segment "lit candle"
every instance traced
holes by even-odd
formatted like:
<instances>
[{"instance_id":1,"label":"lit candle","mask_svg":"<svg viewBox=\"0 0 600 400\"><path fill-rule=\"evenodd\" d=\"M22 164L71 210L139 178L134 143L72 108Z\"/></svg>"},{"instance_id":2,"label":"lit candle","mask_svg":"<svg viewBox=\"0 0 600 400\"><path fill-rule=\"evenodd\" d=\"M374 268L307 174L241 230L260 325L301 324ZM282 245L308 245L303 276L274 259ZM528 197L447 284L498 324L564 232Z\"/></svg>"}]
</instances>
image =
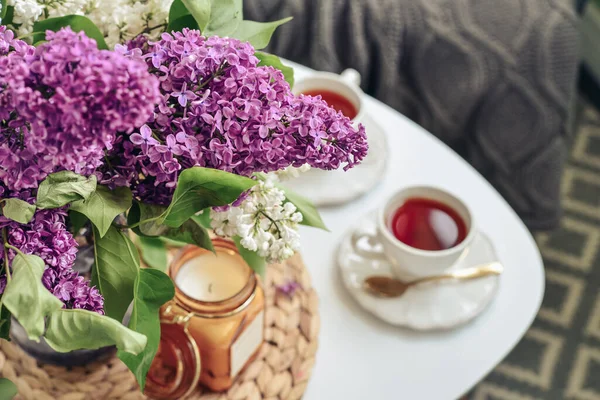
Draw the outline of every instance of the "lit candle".
<instances>
[{"instance_id":1,"label":"lit candle","mask_svg":"<svg viewBox=\"0 0 600 400\"><path fill-rule=\"evenodd\" d=\"M208 251L204 252L184 263L176 274L175 281L178 288L186 295L196 300L206 302L219 302L230 298L234 296L242 290L248 281L248 268L241 258L233 252L218 248L216 254Z\"/></svg>"}]
</instances>

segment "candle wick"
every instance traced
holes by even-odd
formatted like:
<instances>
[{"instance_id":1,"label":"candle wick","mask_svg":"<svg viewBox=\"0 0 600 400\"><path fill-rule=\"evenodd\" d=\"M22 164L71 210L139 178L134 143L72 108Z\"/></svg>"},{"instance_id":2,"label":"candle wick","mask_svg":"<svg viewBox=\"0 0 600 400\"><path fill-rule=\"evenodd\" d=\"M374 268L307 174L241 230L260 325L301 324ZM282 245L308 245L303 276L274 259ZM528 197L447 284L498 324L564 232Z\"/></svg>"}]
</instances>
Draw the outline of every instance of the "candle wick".
<instances>
[{"instance_id":1,"label":"candle wick","mask_svg":"<svg viewBox=\"0 0 600 400\"><path fill-rule=\"evenodd\" d=\"M210 283L208 287L208 292L211 293L212 293L212 289L213 283Z\"/></svg>"}]
</instances>

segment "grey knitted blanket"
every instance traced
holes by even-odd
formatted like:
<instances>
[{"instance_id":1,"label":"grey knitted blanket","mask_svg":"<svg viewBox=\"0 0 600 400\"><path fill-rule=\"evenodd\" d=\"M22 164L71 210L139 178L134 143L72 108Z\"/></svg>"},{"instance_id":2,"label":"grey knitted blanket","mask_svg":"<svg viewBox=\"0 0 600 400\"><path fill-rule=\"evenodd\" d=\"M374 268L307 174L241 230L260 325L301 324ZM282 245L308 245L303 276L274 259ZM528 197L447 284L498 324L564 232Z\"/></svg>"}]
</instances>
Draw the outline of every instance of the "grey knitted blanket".
<instances>
[{"instance_id":1,"label":"grey knitted blanket","mask_svg":"<svg viewBox=\"0 0 600 400\"><path fill-rule=\"evenodd\" d=\"M362 86L365 91L393 107L444 141L467 160L494 185L531 229L546 229L555 226L560 215L559 184L565 159L571 102L574 96L577 64L577 31L574 7L572 0L249 0L245 2L245 18L266 21L293 15L294 20L278 30L269 50L279 55L317 69L339 72L348 67L356 68L363 76Z\"/></svg>"}]
</instances>

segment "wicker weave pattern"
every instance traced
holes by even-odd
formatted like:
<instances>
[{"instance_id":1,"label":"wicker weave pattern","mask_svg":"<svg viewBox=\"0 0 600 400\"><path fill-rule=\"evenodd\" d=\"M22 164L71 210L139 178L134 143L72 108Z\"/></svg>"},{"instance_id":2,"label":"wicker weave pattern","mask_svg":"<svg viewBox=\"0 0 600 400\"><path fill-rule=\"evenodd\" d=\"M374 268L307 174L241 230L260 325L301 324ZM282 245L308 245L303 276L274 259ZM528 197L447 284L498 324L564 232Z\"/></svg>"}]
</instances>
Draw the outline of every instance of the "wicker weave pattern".
<instances>
[{"instance_id":1,"label":"wicker weave pattern","mask_svg":"<svg viewBox=\"0 0 600 400\"><path fill-rule=\"evenodd\" d=\"M319 330L318 297L311 284L309 275L300 257L296 256L283 263L269 266L265 288L267 302L266 311L266 339L256 360L242 373L234 386L226 393L209 393L200 388L187 399L191 400L294 400L302 398L314 365L318 342L317 338ZM51 365L40 365L16 346L0 339L0 375L15 382L19 390L18 400L140 400L147 399L139 390L133 376L115 356L107 361L69 370ZM296 281L303 286L290 297L277 291L276 286L290 280Z\"/></svg>"}]
</instances>

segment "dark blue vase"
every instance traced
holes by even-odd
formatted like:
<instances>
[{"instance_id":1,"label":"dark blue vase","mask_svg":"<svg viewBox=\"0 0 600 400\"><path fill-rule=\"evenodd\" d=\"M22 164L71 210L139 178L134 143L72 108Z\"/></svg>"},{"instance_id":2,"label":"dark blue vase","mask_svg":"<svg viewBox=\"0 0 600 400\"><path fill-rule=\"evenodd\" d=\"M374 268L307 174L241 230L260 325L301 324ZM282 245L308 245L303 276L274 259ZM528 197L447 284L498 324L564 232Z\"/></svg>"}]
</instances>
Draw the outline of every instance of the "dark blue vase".
<instances>
[{"instance_id":1,"label":"dark blue vase","mask_svg":"<svg viewBox=\"0 0 600 400\"><path fill-rule=\"evenodd\" d=\"M40 362L46 364L52 364L67 367L80 366L89 364L104 359L108 359L116 352L116 348L113 346L92 350L78 350L65 353L61 353L54 350L48 345L43 337L37 342L30 340L22 326L13 318L11 324L11 338L13 342L17 344L28 354Z\"/></svg>"}]
</instances>

